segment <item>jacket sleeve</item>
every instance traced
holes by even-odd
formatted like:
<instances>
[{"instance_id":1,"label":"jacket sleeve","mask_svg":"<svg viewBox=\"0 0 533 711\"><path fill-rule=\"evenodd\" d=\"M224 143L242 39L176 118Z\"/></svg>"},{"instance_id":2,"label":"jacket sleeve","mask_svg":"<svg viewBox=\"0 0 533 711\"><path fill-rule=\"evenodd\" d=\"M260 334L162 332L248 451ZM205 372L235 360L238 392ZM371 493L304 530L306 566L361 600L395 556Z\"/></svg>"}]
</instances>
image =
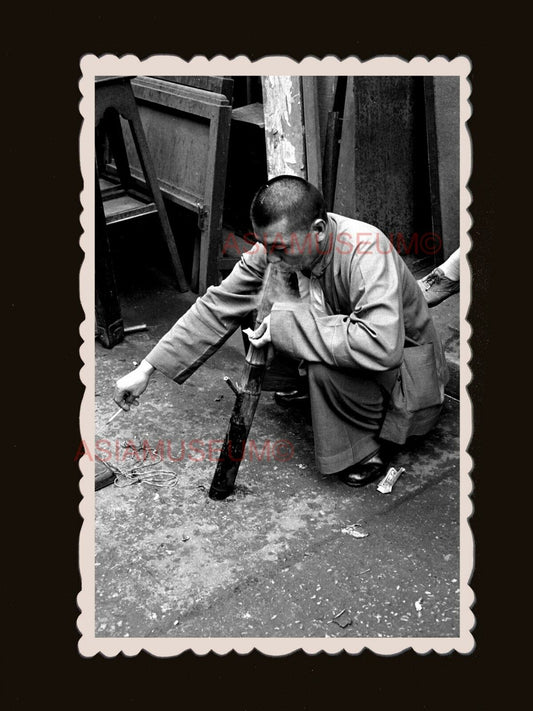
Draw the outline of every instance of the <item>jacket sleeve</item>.
<instances>
[{"instance_id":1,"label":"jacket sleeve","mask_svg":"<svg viewBox=\"0 0 533 711\"><path fill-rule=\"evenodd\" d=\"M218 286L212 286L191 307L161 339L145 358L150 364L170 378L179 383L183 382L219 348L232 334L246 316L257 307L258 297L267 261L264 247L258 243L250 250L244 253L227 278Z\"/></svg>"},{"instance_id":2,"label":"jacket sleeve","mask_svg":"<svg viewBox=\"0 0 533 711\"><path fill-rule=\"evenodd\" d=\"M373 371L386 371L400 366L403 356L404 330L400 276L397 261L399 257L383 233L377 233L375 240L361 252L357 247L351 254L334 255L341 261L338 278L343 282L342 287L349 294L350 314L322 315L316 312L310 304L278 303L274 305L271 316L271 334L274 347L292 357L340 368L360 368Z\"/></svg>"}]
</instances>

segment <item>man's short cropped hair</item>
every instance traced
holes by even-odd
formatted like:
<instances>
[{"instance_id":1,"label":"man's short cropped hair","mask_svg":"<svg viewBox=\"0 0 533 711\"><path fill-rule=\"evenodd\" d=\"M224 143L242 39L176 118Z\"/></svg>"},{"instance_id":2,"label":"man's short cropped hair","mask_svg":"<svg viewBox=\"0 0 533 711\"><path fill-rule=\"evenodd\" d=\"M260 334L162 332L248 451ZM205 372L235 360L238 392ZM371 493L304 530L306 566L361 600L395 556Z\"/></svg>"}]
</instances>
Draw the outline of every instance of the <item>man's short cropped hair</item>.
<instances>
[{"instance_id":1,"label":"man's short cropped hair","mask_svg":"<svg viewBox=\"0 0 533 711\"><path fill-rule=\"evenodd\" d=\"M280 175L270 180L258 190L251 204L250 215L253 224L260 228L264 228L284 218L288 220L287 229L292 231L309 230L314 220L319 218L327 221L327 214L325 201L320 191L312 184L300 177L289 175Z\"/></svg>"}]
</instances>

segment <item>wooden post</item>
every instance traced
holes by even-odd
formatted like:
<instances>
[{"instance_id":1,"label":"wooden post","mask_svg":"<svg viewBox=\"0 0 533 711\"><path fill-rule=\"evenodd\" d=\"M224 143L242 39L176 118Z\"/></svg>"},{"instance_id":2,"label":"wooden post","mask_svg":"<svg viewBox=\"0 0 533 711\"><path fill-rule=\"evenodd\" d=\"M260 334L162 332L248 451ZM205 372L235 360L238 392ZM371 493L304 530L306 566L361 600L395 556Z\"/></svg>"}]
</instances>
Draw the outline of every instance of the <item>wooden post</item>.
<instances>
[{"instance_id":1,"label":"wooden post","mask_svg":"<svg viewBox=\"0 0 533 711\"><path fill-rule=\"evenodd\" d=\"M284 174L294 175L307 178L305 155L305 147L302 93L301 88L301 79L297 76L262 76L266 150L267 154L267 170L269 178Z\"/></svg>"},{"instance_id":2,"label":"wooden post","mask_svg":"<svg viewBox=\"0 0 533 711\"><path fill-rule=\"evenodd\" d=\"M307 179L301 79L294 76L262 76L268 178L283 174L296 175ZM250 345L239 386L235 388L237 397L232 413L225 440L209 492L210 499L226 499L233 491L235 481L258 403L266 370L266 348L257 349ZM256 328L270 311L272 303L269 285L273 271L270 265L265 270L263 296L257 315Z\"/></svg>"},{"instance_id":3,"label":"wooden post","mask_svg":"<svg viewBox=\"0 0 533 711\"><path fill-rule=\"evenodd\" d=\"M124 329L120 306L112 263L112 259L110 247L108 240L105 216L99 184L98 175L95 174L95 255L96 329L97 335L104 347L111 348L124 339Z\"/></svg>"},{"instance_id":4,"label":"wooden post","mask_svg":"<svg viewBox=\"0 0 533 711\"><path fill-rule=\"evenodd\" d=\"M307 180L322 192L322 160L321 139L319 113L316 77L306 76L302 78L302 92L304 112L305 145L306 153Z\"/></svg>"}]
</instances>

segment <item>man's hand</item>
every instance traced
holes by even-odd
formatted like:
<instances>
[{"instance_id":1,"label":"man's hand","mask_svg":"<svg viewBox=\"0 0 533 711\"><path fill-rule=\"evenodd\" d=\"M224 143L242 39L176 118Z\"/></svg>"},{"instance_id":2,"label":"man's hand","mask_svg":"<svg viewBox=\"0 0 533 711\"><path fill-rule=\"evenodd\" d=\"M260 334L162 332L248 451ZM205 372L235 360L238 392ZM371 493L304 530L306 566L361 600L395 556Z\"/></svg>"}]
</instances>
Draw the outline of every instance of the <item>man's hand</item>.
<instances>
[{"instance_id":1,"label":"man's hand","mask_svg":"<svg viewBox=\"0 0 533 711\"><path fill-rule=\"evenodd\" d=\"M113 398L116 404L124 410L128 411L132 405L138 405L138 398L146 389L154 369L147 361L143 360L137 368L118 380L115 385L114 397Z\"/></svg>"},{"instance_id":2,"label":"man's hand","mask_svg":"<svg viewBox=\"0 0 533 711\"><path fill-rule=\"evenodd\" d=\"M250 343L256 348L262 348L270 343L271 343L270 318L268 314L256 330L249 337Z\"/></svg>"}]
</instances>

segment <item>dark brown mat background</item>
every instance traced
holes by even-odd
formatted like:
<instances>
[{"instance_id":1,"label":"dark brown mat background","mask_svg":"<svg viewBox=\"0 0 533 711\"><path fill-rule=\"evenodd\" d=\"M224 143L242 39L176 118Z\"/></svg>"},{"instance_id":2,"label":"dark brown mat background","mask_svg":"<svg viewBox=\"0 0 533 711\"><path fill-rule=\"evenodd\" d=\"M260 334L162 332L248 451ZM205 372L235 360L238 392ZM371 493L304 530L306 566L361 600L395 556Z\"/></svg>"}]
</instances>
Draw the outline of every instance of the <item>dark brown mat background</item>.
<instances>
[{"instance_id":1,"label":"dark brown mat background","mask_svg":"<svg viewBox=\"0 0 533 711\"><path fill-rule=\"evenodd\" d=\"M287 16L288 6L251 6L239 13L234 6L219 5L213 10L174 4L168 9L151 4L133 12L133 6L74 6L60 12L48 6L27 10L24 18L7 9L4 20L12 44L4 47L4 122L4 155L11 159L7 170L10 198L4 192L4 240L10 248L2 269L8 280L8 326L4 333L4 381L13 387L8 415L16 437L6 434L6 447L15 460L4 468L4 520L8 525L4 539L6 600L3 619L12 628L4 644L9 661L5 685L9 708L38 708L46 700L70 700L98 708L143 704L186 708L231 707L236 709L332 707L343 703L355 708L397 709L404 704L413 709L486 708L485 700L511 702L512 682L502 683L510 668L512 629L521 631L512 609L522 605L504 546L512 548L505 521L516 497L516 481L505 491L501 477L512 473L501 469L490 443L501 441L500 422L492 422L498 395L489 379L490 362L495 363L497 343L489 339L489 314L497 313L496 294L489 294L492 243L499 238L494 208L504 211L500 159L508 149L502 136L502 77L513 74L512 56L502 68L507 47L500 39L500 20L480 31L480 19L470 24L448 6L424 9L425 27L413 24L414 9L398 8L398 17L377 5L375 18L364 17L368 9L326 27L326 13L308 8L306 20ZM81 180L78 155L80 58L86 53L149 56L153 54L249 56L289 55L298 60L307 55L370 58L384 54L405 58L468 55L473 63L473 116L468 125L473 138L474 169L469 188L473 191L473 297L470 315L475 379L470 389L475 415L474 438L469 450L475 461L475 514L472 523L475 539L475 571L471 584L478 598L474 608L476 649L471 655L421 656L408 652L390 659L365 652L357 656L296 653L286 658L267 658L260 654L196 657L191 652L171 659L156 659L145 653L133 658L81 658L77 650L78 537L81 520L78 511L80 473L73 459L79 443L78 415L83 388L79 380L79 324L83 317L78 295L78 276L83 254L78 246ZM248 21L244 28L234 24L240 14ZM491 663L499 679L491 684ZM515 189L510 179L506 191Z\"/></svg>"}]
</instances>

